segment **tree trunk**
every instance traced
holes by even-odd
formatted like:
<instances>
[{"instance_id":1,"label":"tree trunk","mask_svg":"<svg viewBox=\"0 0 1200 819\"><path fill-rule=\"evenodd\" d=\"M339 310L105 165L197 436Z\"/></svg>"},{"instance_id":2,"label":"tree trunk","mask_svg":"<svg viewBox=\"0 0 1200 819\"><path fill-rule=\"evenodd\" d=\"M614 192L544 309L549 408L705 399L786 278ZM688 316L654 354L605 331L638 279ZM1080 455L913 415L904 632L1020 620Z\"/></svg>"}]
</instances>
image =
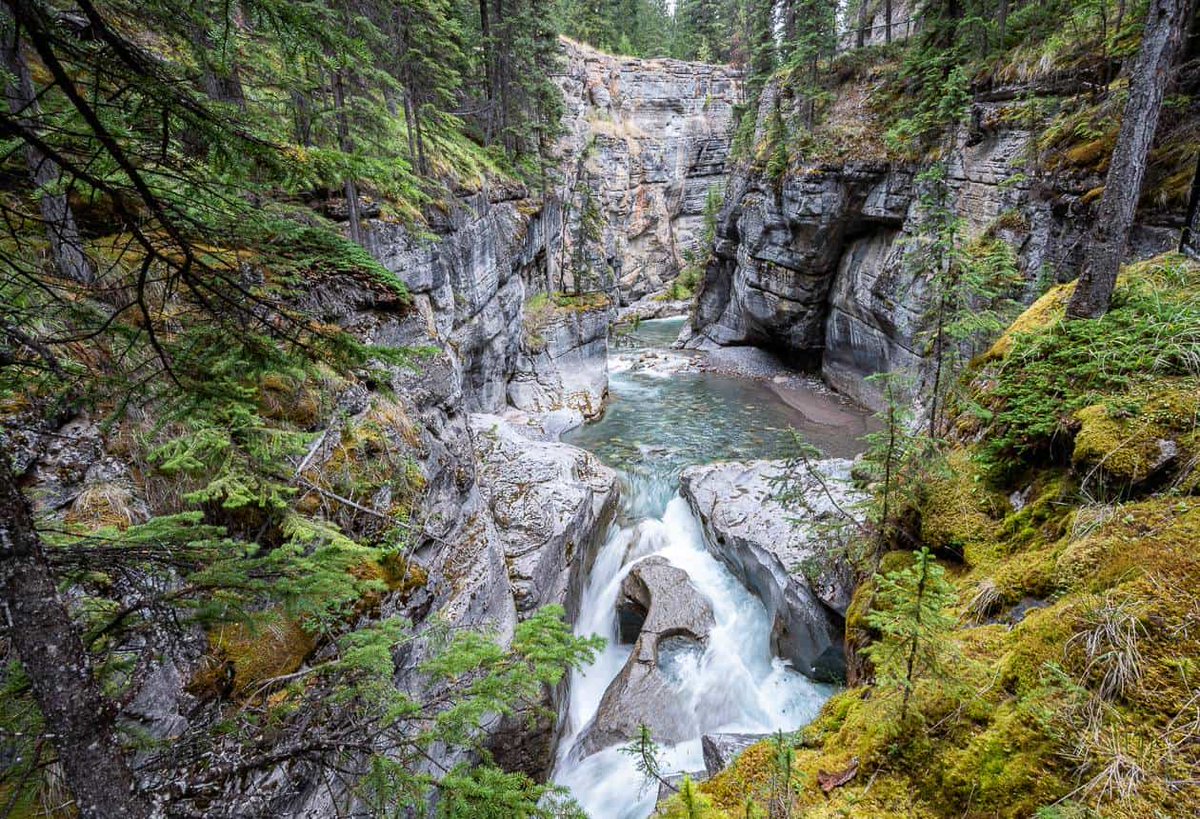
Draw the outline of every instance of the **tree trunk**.
<instances>
[{"instance_id":1,"label":"tree trunk","mask_svg":"<svg viewBox=\"0 0 1200 819\"><path fill-rule=\"evenodd\" d=\"M1180 251L1200 260L1200 157L1198 157L1196 170L1193 179L1189 204L1181 237Z\"/></svg>"},{"instance_id":2,"label":"tree trunk","mask_svg":"<svg viewBox=\"0 0 1200 819\"><path fill-rule=\"evenodd\" d=\"M190 21L187 26L188 35L201 72L201 84L207 96L215 102L233 105L244 111L246 100L239 69L236 63L225 68L215 65L210 55L216 47L206 26L197 21ZM225 16L224 23L227 31L238 23L234 18L238 13L234 3L225 4L222 12Z\"/></svg>"},{"instance_id":3,"label":"tree trunk","mask_svg":"<svg viewBox=\"0 0 1200 819\"><path fill-rule=\"evenodd\" d=\"M1164 95L1171 76L1171 70L1191 20L1192 0L1152 0L1140 50L1130 80L1129 95L1100 203L1090 235L1082 270L1067 311L1071 318L1099 318L1107 312L1136 212L1149 154L1153 143Z\"/></svg>"},{"instance_id":4,"label":"tree trunk","mask_svg":"<svg viewBox=\"0 0 1200 819\"><path fill-rule=\"evenodd\" d=\"M892 0L885 0L885 43L890 44L892 41Z\"/></svg>"},{"instance_id":5,"label":"tree trunk","mask_svg":"<svg viewBox=\"0 0 1200 819\"><path fill-rule=\"evenodd\" d=\"M916 595L915 627L909 653L906 659L906 684L902 700L901 721L905 720L911 697L913 686L916 658L920 642L920 628L922 620L923 599L928 577L928 552L922 551L920 560L921 566L921 572Z\"/></svg>"},{"instance_id":6,"label":"tree trunk","mask_svg":"<svg viewBox=\"0 0 1200 819\"><path fill-rule=\"evenodd\" d=\"M858 25L856 39L856 47L861 49L865 45L867 29L869 20L868 15L868 8L869 0L860 0L858 12Z\"/></svg>"},{"instance_id":7,"label":"tree trunk","mask_svg":"<svg viewBox=\"0 0 1200 819\"><path fill-rule=\"evenodd\" d=\"M93 676L90 660L61 600L36 531L30 505L19 489L6 452L0 452L0 582L8 623L8 634L25 670L81 816L85 819L148 818L150 809L134 789L133 778L123 758L112 727L112 712Z\"/></svg>"},{"instance_id":8,"label":"tree trunk","mask_svg":"<svg viewBox=\"0 0 1200 819\"><path fill-rule=\"evenodd\" d=\"M485 117L484 136L485 144L491 144L494 137L494 124L495 110L494 92L496 76L490 17L488 4L490 0L479 0L480 28L484 67L485 94L487 102Z\"/></svg>"},{"instance_id":9,"label":"tree trunk","mask_svg":"<svg viewBox=\"0 0 1200 819\"><path fill-rule=\"evenodd\" d=\"M496 65L494 83L494 106L497 116L493 126L499 130L501 143L509 153L517 153L516 139L509 126L513 107L510 82L509 51L513 38L505 10L503 0L494 0L495 4L494 22L498 30L497 41L493 46L492 53Z\"/></svg>"},{"instance_id":10,"label":"tree trunk","mask_svg":"<svg viewBox=\"0 0 1200 819\"><path fill-rule=\"evenodd\" d=\"M38 190L39 203L53 258L59 275L85 285L95 283L95 273L83 250L83 246L66 193L51 192L60 183L61 171L57 164L31 145L25 149L26 163L33 183ZM7 8L0 5L0 34L3 64L13 80L5 88L9 110L23 129L36 130L40 111L28 66L22 53L18 30Z\"/></svg>"},{"instance_id":11,"label":"tree trunk","mask_svg":"<svg viewBox=\"0 0 1200 819\"><path fill-rule=\"evenodd\" d=\"M344 73L339 68L334 75L334 94L339 150L348 153L351 149L348 118L345 105ZM347 203L350 238L356 243L361 244L362 240L357 187L354 179L348 175L344 182L344 191Z\"/></svg>"}]
</instances>

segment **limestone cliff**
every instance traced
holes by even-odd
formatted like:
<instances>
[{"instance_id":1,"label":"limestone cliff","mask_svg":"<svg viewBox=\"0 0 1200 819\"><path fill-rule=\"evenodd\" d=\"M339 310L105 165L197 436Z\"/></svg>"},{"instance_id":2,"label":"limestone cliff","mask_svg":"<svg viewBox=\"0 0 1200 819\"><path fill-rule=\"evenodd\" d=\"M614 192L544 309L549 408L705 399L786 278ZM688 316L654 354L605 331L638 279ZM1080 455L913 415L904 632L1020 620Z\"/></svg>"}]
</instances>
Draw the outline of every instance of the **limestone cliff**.
<instances>
[{"instance_id":1,"label":"limestone cliff","mask_svg":"<svg viewBox=\"0 0 1200 819\"><path fill-rule=\"evenodd\" d=\"M1011 295L1027 303L1049 283L1075 277L1088 222L1084 217L1102 179L1095 167L1076 169L1043 156L1046 119L1030 118L1029 110L1066 109L1084 86L1059 81L979 91L972 105L970 123L945 134L927 157L898 157L878 143L866 98L871 82L851 81L840 88L830 110L831 131L851 122L862 131L852 145L831 155L798 156L781 176L771 177L757 163L742 164L730 179L712 256L699 293L690 347L749 344L776 348L798 365L818 370L831 385L873 407L882 403L877 389L863 379L874 373L905 370L921 379L927 376L928 316L931 300L928 276L909 256L923 225L921 198L928 188L920 176L935 163L944 163L950 209L967 239L999 239L1014 249L1023 284ZM1147 212L1134 232L1132 253L1143 258L1178 244L1178 221ZM759 117L760 137L781 90L773 86L765 94ZM795 105L784 94L780 106Z\"/></svg>"},{"instance_id":2,"label":"limestone cliff","mask_svg":"<svg viewBox=\"0 0 1200 819\"><path fill-rule=\"evenodd\" d=\"M686 252L695 248L709 189L723 185L731 140L735 106L741 101L741 74L729 67L662 59L638 59L612 56L566 40L567 69L560 82L564 95L566 133L560 144L561 192L566 226L561 251L561 275L585 289L606 289L615 284L623 304L658 292L678 274Z\"/></svg>"}]
</instances>

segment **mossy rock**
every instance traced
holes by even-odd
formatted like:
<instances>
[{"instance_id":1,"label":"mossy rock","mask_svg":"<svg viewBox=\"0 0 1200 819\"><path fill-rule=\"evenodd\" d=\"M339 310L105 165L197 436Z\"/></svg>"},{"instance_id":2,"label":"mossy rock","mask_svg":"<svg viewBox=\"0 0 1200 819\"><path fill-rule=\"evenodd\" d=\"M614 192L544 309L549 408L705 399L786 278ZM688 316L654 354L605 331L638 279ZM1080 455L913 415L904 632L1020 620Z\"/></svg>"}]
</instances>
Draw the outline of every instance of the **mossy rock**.
<instances>
[{"instance_id":1,"label":"mossy rock","mask_svg":"<svg viewBox=\"0 0 1200 819\"><path fill-rule=\"evenodd\" d=\"M965 557L973 545L990 543L995 539L996 522L994 515L1004 500L996 493L989 490L965 451L957 451L950 456L946 473L928 482L920 512L920 534L922 543L934 551Z\"/></svg>"},{"instance_id":2,"label":"mossy rock","mask_svg":"<svg viewBox=\"0 0 1200 819\"><path fill-rule=\"evenodd\" d=\"M1055 545L1039 549L1023 551L1002 563L995 571L994 581L1001 600L1008 606L1012 606L1025 598L1044 599L1058 592L1060 581L1057 559L1060 549Z\"/></svg>"},{"instance_id":3,"label":"mossy rock","mask_svg":"<svg viewBox=\"0 0 1200 819\"><path fill-rule=\"evenodd\" d=\"M191 683L192 691L238 697L253 696L264 681L296 672L316 646L315 638L293 619L278 613L264 613L247 622L221 625L209 634L209 652Z\"/></svg>"},{"instance_id":4,"label":"mossy rock","mask_svg":"<svg viewBox=\"0 0 1200 819\"><path fill-rule=\"evenodd\" d=\"M1069 471L1044 469L1034 475L1023 491L1025 500L1021 508L1005 516L999 528L999 536L1005 545L1002 554L1010 555L1039 544L1056 540L1062 535L1073 510L1079 502L1079 493L1075 478Z\"/></svg>"},{"instance_id":5,"label":"mossy rock","mask_svg":"<svg viewBox=\"0 0 1200 819\"><path fill-rule=\"evenodd\" d=\"M1075 283L1054 286L1018 317L983 356L983 361L990 361L1004 358L1012 351L1016 338L1024 334L1046 329L1064 318L1066 306L1074 291Z\"/></svg>"},{"instance_id":6,"label":"mossy rock","mask_svg":"<svg viewBox=\"0 0 1200 819\"><path fill-rule=\"evenodd\" d=\"M1072 634L1070 627L1073 617L1073 605L1060 603L1049 607L1029 612L1023 620L1014 627L1008 649L999 660L997 682L1002 688L1018 696L1025 696L1041 688L1047 665L1061 663L1065 644Z\"/></svg>"},{"instance_id":7,"label":"mossy rock","mask_svg":"<svg viewBox=\"0 0 1200 819\"><path fill-rule=\"evenodd\" d=\"M318 423L323 413L321 394L309 385L303 375L277 372L265 374L260 378L258 388L258 403L259 411L264 418L289 423L300 429L313 429Z\"/></svg>"},{"instance_id":8,"label":"mossy rock","mask_svg":"<svg viewBox=\"0 0 1200 819\"><path fill-rule=\"evenodd\" d=\"M1104 482L1130 488L1135 487L1181 463L1188 469L1194 469L1193 461L1200 453L1193 451L1200 407L1200 383L1189 380L1180 387L1166 389L1143 398L1133 396L1121 402L1108 402L1091 405L1075 413L1080 427L1075 437L1072 459L1077 469L1087 475L1098 475Z\"/></svg>"},{"instance_id":9,"label":"mossy rock","mask_svg":"<svg viewBox=\"0 0 1200 819\"><path fill-rule=\"evenodd\" d=\"M360 580L373 581L389 592L397 592L404 600L414 592L427 586L429 582L429 575L425 568L396 551L385 554L376 560L369 560L352 570L352 574ZM377 591L370 591L365 596L361 608L369 608L382 600L382 595Z\"/></svg>"}]
</instances>

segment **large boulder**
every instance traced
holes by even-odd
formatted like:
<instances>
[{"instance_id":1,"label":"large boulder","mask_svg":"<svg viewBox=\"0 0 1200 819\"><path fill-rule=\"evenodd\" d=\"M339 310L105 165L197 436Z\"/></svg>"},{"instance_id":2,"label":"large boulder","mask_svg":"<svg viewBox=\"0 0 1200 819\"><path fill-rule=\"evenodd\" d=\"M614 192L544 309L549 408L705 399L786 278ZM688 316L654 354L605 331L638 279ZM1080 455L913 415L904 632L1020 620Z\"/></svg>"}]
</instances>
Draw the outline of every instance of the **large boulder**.
<instances>
[{"instance_id":1,"label":"large boulder","mask_svg":"<svg viewBox=\"0 0 1200 819\"><path fill-rule=\"evenodd\" d=\"M563 604L573 618L587 574L616 506L618 495L616 474L584 450L533 435L529 426L513 424L504 417L480 414L469 417L478 464L478 487L489 512L490 538L503 555L498 563L502 576L497 583L509 596L519 621L547 604ZM494 760L507 770L520 770L534 777L544 777L552 761L554 723L544 715L557 709L557 690L531 708L524 707L485 726L488 736L486 745Z\"/></svg>"},{"instance_id":2,"label":"large boulder","mask_svg":"<svg viewBox=\"0 0 1200 819\"><path fill-rule=\"evenodd\" d=\"M696 720L689 703L681 702L678 694L680 674L689 662L699 659L714 623L711 605L691 584L687 574L656 555L637 562L622 583L617 604L623 637L637 635L630 658L605 692L595 717L584 729L577 750L583 757L609 746L624 743L636 735L641 725L646 725L658 743L673 744L694 735Z\"/></svg>"},{"instance_id":3,"label":"large boulder","mask_svg":"<svg viewBox=\"0 0 1200 819\"><path fill-rule=\"evenodd\" d=\"M844 619L852 591L852 576L837 529L841 523L849 524L863 495L850 484L851 462L842 458L814 462L811 472L801 469L794 475L792 488L800 502L786 507L778 498L778 480L785 474L783 461L728 462L688 468L681 477L682 494L702 523L708 547L763 602L773 622L772 645L778 655L791 661L798 670L821 682L844 679L843 633Z\"/></svg>"}]
</instances>

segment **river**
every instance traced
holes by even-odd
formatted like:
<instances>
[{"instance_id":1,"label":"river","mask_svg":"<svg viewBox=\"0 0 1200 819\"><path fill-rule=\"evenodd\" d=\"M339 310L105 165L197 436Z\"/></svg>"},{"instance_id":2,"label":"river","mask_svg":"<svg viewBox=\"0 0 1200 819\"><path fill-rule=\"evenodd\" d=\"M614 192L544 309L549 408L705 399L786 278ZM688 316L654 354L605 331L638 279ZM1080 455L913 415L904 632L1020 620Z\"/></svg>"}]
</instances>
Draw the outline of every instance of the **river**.
<instances>
[{"instance_id":1,"label":"river","mask_svg":"<svg viewBox=\"0 0 1200 819\"><path fill-rule=\"evenodd\" d=\"M568 788L592 819L644 819L654 808L658 786L643 782L631 758L614 746L577 760L580 733L597 711L604 692L629 657L632 646L618 643L615 604L621 582L634 562L656 554L688 573L693 586L712 606L715 624L702 655L683 658L671 676L691 721L685 733L692 738L660 750L663 771L703 771L700 735L715 732L765 733L798 729L810 721L834 689L810 680L773 655L768 641L772 626L763 607L706 548L700 526L678 491L678 478L684 467L716 461L782 457L793 443L793 430L831 456L848 456L858 452L865 419L837 397L816 389L789 403L767 382L696 371L685 354L669 350L684 319L644 320L633 333L614 337L610 359L610 405L602 419L565 436L564 440L594 453L620 473L623 503L585 586L575 633L605 637L606 647L591 666L572 674L564 728L552 780ZM798 402L829 411L805 414L794 407ZM829 416L851 420L843 424L828 424Z\"/></svg>"}]
</instances>

